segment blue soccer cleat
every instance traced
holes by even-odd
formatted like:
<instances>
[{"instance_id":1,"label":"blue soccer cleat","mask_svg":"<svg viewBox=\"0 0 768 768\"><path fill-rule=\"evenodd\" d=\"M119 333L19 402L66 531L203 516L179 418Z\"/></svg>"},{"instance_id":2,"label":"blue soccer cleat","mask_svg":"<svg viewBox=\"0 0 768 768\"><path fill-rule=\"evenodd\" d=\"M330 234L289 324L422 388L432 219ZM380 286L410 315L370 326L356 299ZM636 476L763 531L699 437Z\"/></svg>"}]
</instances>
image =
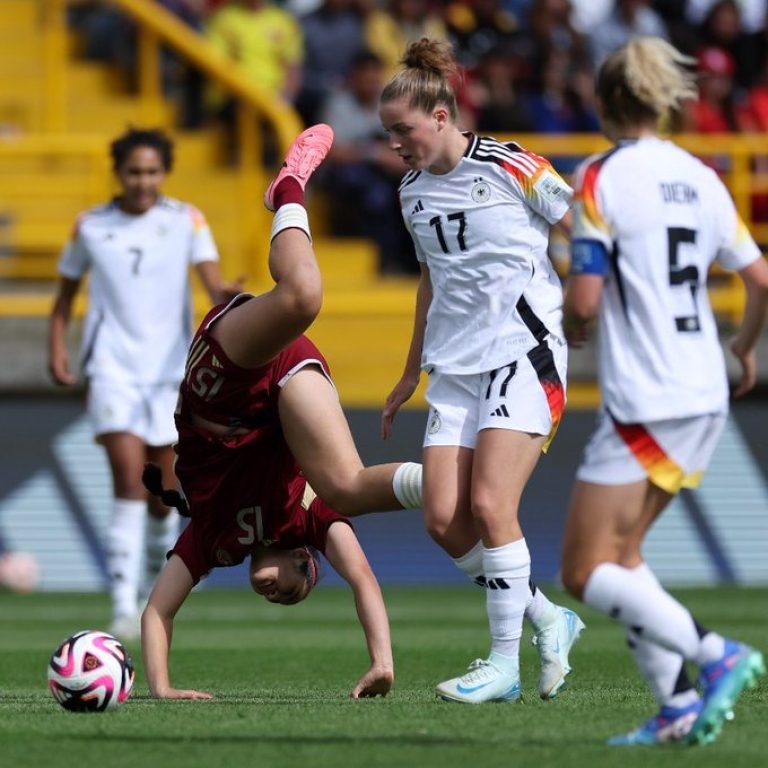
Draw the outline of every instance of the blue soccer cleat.
<instances>
[{"instance_id":1,"label":"blue soccer cleat","mask_svg":"<svg viewBox=\"0 0 768 768\"><path fill-rule=\"evenodd\" d=\"M478 704L488 702L508 702L517 701L521 695L521 687L518 670L506 671L494 661L499 662L492 653L488 660L477 659L471 663L467 671L463 676L440 683L436 688L437 695L447 701L472 704Z\"/></svg>"},{"instance_id":2,"label":"blue soccer cleat","mask_svg":"<svg viewBox=\"0 0 768 768\"><path fill-rule=\"evenodd\" d=\"M707 744L713 742L719 734L725 721L733 718L733 708L744 689L755 687L758 677L766 672L763 656L760 652L746 645L726 639L723 657L716 661L701 667L700 676L704 706L699 716L688 734L688 741L692 744Z\"/></svg>"},{"instance_id":3,"label":"blue soccer cleat","mask_svg":"<svg viewBox=\"0 0 768 768\"><path fill-rule=\"evenodd\" d=\"M625 734L610 738L606 744L613 746L626 746L641 745L650 746L664 744L685 742L692 728L703 708L703 701L698 699L690 705L682 707L663 706L657 715L648 720L635 730Z\"/></svg>"},{"instance_id":4,"label":"blue soccer cleat","mask_svg":"<svg viewBox=\"0 0 768 768\"><path fill-rule=\"evenodd\" d=\"M566 685L566 677L571 670L569 662L569 654L573 645L579 638L585 626L577 614L571 610L563 607L558 607L558 617L552 625L538 632L532 639L532 644L536 646L540 657L540 674L538 686L539 695L543 699L550 699L555 698L557 694Z\"/></svg>"}]
</instances>

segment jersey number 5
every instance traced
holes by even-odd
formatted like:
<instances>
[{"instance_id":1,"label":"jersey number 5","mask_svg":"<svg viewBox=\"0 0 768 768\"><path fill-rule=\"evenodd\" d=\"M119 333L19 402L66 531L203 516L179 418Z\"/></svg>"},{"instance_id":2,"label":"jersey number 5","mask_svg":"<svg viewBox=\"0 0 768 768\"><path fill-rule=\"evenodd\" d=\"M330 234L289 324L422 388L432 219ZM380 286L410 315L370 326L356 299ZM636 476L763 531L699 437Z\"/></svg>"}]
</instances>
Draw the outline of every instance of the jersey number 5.
<instances>
[{"instance_id":1,"label":"jersey number 5","mask_svg":"<svg viewBox=\"0 0 768 768\"><path fill-rule=\"evenodd\" d=\"M687 285L690 291L694 311L692 315L675 316L676 328L678 332L697 332L701 330L700 322L697 309L697 294L699 287L699 268L695 265L681 266L678 261L679 249L682 244L696 245L696 231L691 229L676 227L667 228L668 242L669 272L670 285L674 287Z\"/></svg>"}]
</instances>

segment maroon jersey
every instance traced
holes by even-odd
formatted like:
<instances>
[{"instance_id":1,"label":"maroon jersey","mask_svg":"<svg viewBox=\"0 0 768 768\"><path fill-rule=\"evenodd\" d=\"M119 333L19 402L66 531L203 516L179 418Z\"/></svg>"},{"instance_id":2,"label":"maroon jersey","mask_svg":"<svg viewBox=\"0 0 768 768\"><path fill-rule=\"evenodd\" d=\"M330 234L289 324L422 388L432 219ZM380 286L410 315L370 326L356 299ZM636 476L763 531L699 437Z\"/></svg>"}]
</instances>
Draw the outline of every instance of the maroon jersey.
<instances>
[{"instance_id":1,"label":"maroon jersey","mask_svg":"<svg viewBox=\"0 0 768 768\"><path fill-rule=\"evenodd\" d=\"M279 391L295 372L308 365L317 365L330 380L327 364L319 350L304 336L298 338L267 364L255 369L244 369L230 361L209 331L225 311L252 298L244 295L211 310L201 324L191 344L176 413L176 424L179 435L175 471L190 507L191 521L174 548L197 581L213 567L239 564L249 555L255 542L286 549L309 544L324 552L327 530L332 522L345 519L317 498L306 508L302 503L306 482L285 440L278 413ZM192 414L239 431L235 434L222 438L192 424Z\"/></svg>"}]
</instances>

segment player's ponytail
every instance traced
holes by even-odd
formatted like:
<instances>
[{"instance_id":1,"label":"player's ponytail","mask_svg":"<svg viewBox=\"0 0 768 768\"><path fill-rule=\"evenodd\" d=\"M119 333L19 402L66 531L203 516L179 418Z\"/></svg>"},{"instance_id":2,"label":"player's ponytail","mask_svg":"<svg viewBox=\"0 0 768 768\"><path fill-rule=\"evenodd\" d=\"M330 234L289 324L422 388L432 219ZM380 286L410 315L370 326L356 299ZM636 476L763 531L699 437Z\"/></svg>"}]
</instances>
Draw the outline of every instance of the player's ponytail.
<instances>
[{"instance_id":1,"label":"player's ponytail","mask_svg":"<svg viewBox=\"0 0 768 768\"><path fill-rule=\"evenodd\" d=\"M452 83L458 75L458 67L455 61L450 43L424 37L409 45L400 63L403 67L387 84L382 91L381 102L385 103L399 99L405 98L410 107L429 113L439 105L447 107L453 120L457 119L458 112L456 98Z\"/></svg>"},{"instance_id":2,"label":"player's ponytail","mask_svg":"<svg viewBox=\"0 0 768 768\"><path fill-rule=\"evenodd\" d=\"M697 92L694 73L685 68L696 61L684 55L663 39L651 37L639 37L633 39L608 57L600 68L597 79L597 93L602 103L604 122L609 129L613 126L620 127L655 122L669 113L680 108L683 101L696 97Z\"/></svg>"}]
</instances>

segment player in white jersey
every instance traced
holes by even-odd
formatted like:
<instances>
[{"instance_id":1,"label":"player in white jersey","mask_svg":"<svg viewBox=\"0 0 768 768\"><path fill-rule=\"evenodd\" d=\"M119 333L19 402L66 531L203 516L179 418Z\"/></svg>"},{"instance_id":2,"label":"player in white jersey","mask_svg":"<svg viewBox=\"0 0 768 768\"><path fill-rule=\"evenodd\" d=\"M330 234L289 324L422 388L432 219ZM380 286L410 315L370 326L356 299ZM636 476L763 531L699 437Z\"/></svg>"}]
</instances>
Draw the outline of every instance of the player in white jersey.
<instances>
[{"instance_id":1,"label":"player in white jersey","mask_svg":"<svg viewBox=\"0 0 768 768\"><path fill-rule=\"evenodd\" d=\"M745 283L747 300L742 324L730 348L743 369L734 396L745 394L755 384L755 347L764 319L768 297L768 266L737 214L729 194L713 171L656 132L660 117L696 93L692 76L684 67L689 61L660 38L637 38L608 58L598 73L597 88L604 131L616 144L610 152L588 159L577 172L571 270L565 302L568 341L581 345L596 317L599 324L598 371L603 401L596 428L578 471L566 525L562 577L572 594L623 624L636 661L659 705L659 713L631 732L609 740L614 745L657 744L669 741L708 742L716 737L741 692L764 668L761 653L700 627L685 607L665 591L641 556L642 541L652 523L681 488L696 486L710 459L728 411L728 391L724 362L707 293L706 277L713 262L738 273ZM699 665L701 696L685 675L685 661Z\"/></svg>"},{"instance_id":2,"label":"player in white jersey","mask_svg":"<svg viewBox=\"0 0 768 768\"><path fill-rule=\"evenodd\" d=\"M177 440L173 415L192 329L188 270L193 264L213 302L237 292L238 285L224 285L219 272L217 250L203 214L191 205L162 196L161 186L173 163L173 144L161 131L130 130L110 144L113 169L122 191L113 201L81 214L59 262L60 284L50 320L49 368L55 381L64 386L77 382L69 363L65 339L72 306L84 275L90 274L88 307L83 333L81 368L88 382L88 409L97 439L105 447L113 476L114 503L108 536L107 555L113 606L113 632L127 639L138 635L138 604L141 590L148 590L176 536L178 515L153 498L148 503L140 475L147 460L162 466L166 485L174 486L172 444ZM146 554L146 583L142 584L141 562Z\"/></svg>"},{"instance_id":3,"label":"player in white jersey","mask_svg":"<svg viewBox=\"0 0 768 768\"><path fill-rule=\"evenodd\" d=\"M426 397L430 406L423 451L425 524L430 534L473 581L485 587L492 642L489 658L473 662L466 674L439 684L436 693L446 700L469 703L520 699L519 649L524 614L532 622L541 658L540 696L552 699L562 687L569 669L568 652L584 625L573 612L552 603L530 582L530 556L518 519L518 505L526 482L556 429L565 405L566 347L562 330L562 290L547 255L549 227L568 218L571 190L546 160L517 146L461 132L456 124L456 99L449 81L455 67L448 45L424 38L408 47L402 71L384 88L379 112L393 148L410 169L399 187L403 217L413 239L421 270L413 335L403 376L387 399L382 419L383 435L389 436L396 411L415 391L422 369L430 376Z\"/></svg>"}]
</instances>

